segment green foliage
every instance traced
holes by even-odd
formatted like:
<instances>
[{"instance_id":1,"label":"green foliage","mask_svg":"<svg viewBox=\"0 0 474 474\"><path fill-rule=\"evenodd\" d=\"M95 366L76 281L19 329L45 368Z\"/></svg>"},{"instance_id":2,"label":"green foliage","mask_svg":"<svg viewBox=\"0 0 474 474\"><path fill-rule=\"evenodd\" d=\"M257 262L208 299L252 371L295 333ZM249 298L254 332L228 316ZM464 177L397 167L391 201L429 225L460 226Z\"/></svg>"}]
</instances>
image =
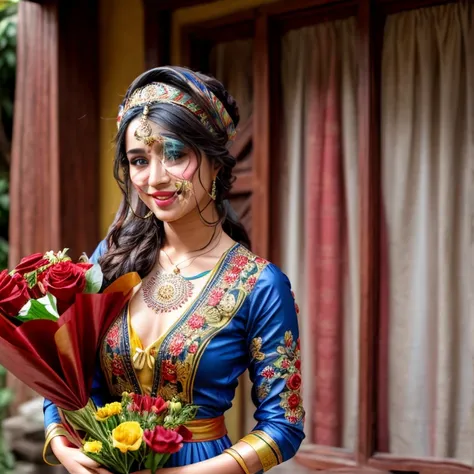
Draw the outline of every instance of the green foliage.
<instances>
[{"instance_id":1,"label":"green foliage","mask_svg":"<svg viewBox=\"0 0 474 474\"><path fill-rule=\"evenodd\" d=\"M9 191L9 176L10 148L13 126L13 111L16 65L17 12L19 0L0 0L0 269L7 268L8 248ZM0 365L0 472L6 474L14 472L14 458L5 445L2 427L2 422L7 415L7 411L13 397L12 393L6 386L7 371Z\"/></svg>"},{"instance_id":2,"label":"green foliage","mask_svg":"<svg viewBox=\"0 0 474 474\"><path fill-rule=\"evenodd\" d=\"M17 13L19 0L0 0L0 269L6 268L8 264L8 232L9 210L9 180L10 154L13 125L13 112L16 66Z\"/></svg>"},{"instance_id":3,"label":"green foliage","mask_svg":"<svg viewBox=\"0 0 474 474\"><path fill-rule=\"evenodd\" d=\"M7 370L0 365L0 472L5 474L14 472L14 460L12 455L6 447L3 435L2 422L5 418L7 414L7 410L13 398L12 391L6 388L7 376Z\"/></svg>"},{"instance_id":4,"label":"green foliage","mask_svg":"<svg viewBox=\"0 0 474 474\"><path fill-rule=\"evenodd\" d=\"M4 132L8 138L11 138L13 113L14 90L15 84L17 32L17 6L18 0L6 1L0 0L0 126L3 126Z\"/></svg>"}]
</instances>

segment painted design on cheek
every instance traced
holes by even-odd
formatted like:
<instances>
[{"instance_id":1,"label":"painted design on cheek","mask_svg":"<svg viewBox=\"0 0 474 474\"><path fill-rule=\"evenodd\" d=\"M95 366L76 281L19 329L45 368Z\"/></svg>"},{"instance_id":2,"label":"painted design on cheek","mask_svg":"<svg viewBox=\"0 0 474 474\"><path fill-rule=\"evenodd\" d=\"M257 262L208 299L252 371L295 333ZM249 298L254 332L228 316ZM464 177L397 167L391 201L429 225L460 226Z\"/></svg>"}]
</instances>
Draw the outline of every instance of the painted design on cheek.
<instances>
[{"instance_id":1,"label":"painted design on cheek","mask_svg":"<svg viewBox=\"0 0 474 474\"><path fill-rule=\"evenodd\" d=\"M186 145L179 140L171 137L163 137L163 159L166 163L173 162L177 161L182 158L186 155L185 148L186 150Z\"/></svg>"}]
</instances>

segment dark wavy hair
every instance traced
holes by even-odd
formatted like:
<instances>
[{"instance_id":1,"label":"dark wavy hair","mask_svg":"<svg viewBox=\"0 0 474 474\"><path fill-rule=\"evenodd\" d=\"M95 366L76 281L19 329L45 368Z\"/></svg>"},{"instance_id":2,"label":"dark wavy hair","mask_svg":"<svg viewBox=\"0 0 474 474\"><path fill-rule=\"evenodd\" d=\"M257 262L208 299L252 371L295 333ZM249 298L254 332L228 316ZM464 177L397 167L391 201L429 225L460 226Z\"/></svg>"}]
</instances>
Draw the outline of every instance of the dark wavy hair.
<instances>
[{"instance_id":1,"label":"dark wavy hair","mask_svg":"<svg viewBox=\"0 0 474 474\"><path fill-rule=\"evenodd\" d=\"M155 264L158 253L164 242L164 223L153 216L147 219L136 216L145 216L148 210L142 201L132 204L130 194L131 186L128 161L125 148L125 137L127 128L132 121L141 115L143 107L136 107L128 110L122 118L116 138L116 148L114 164L114 176L118 183L122 192L122 201L114 221L106 237L107 251L100 261L106 281L110 282L127 272L136 271L142 278L150 272ZM167 103L152 103L149 107L149 119L180 138L194 152L200 161L204 155L215 167L220 169L216 179L217 197L215 204L219 218L218 222L206 224L216 226L221 222L224 230L232 239L250 248L250 239L244 228L238 221L227 200L234 178L232 172L236 162L226 146L228 142L227 131L214 124L216 135L213 134L186 108ZM179 67L158 67L143 73L132 83L127 92L124 101L137 89L153 82L159 82L171 85L191 95L192 99L205 111L208 117L212 117L212 105L206 97L190 85L183 73L194 75L195 79L200 81L221 101L237 127L239 120L239 114L236 102L219 81L214 78ZM130 204L134 206L134 212L130 212Z\"/></svg>"}]
</instances>

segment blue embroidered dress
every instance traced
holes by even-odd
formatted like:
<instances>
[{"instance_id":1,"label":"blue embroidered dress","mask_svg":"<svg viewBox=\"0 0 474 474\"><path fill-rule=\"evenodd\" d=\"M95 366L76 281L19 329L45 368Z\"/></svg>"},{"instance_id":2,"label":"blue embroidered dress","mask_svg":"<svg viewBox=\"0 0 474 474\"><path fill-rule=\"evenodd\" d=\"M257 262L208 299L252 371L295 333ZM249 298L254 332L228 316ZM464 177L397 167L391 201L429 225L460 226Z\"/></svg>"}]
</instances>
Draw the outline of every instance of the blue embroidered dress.
<instances>
[{"instance_id":1,"label":"blue embroidered dress","mask_svg":"<svg viewBox=\"0 0 474 474\"><path fill-rule=\"evenodd\" d=\"M240 375L248 368L253 385L252 398L256 408L255 416L257 423L253 431L243 439L256 450L261 459L271 459L270 467L287 460L294 455L304 437L303 428L304 411L301 398L300 351L296 304L287 277L274 265L254 255L241 245L237 243L221 258L198 297L154 347L151 386L145 391L168 399L177 395L185 402L191 402L199 406L198 419L219 419L231 406ZM101 345L99 353L100 367L94 381L92 397L98 406L120 396L123 391L144 393L133 363L133 347L127 307L110 328ZM223 432L220 438L209 441L192 441L185 444L182 450L172 456L166 466L180 466L205 460L218 455L232 444ZM57 432L60 420L57 408L46 399L44 408L47 443ZM96 261L106 248L103 242L92 257Z\"/></svg>"}]
</instances>

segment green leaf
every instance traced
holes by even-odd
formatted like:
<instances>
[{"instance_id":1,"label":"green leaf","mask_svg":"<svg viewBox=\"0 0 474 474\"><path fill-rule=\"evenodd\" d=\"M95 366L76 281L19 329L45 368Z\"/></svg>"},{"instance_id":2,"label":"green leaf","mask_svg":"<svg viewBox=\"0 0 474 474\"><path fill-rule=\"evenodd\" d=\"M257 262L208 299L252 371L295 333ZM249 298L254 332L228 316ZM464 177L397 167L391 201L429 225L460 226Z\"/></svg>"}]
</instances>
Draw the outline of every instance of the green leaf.
<instances>
[{"instance_id":1,"label":"green leaf","mask_svg":"<svg viewBox=\"0 0 474 474\"><path fill-rule=\"evenodd\" d=\"M46 320L57 321L59 316L53 315L47 308L49 302L46 306L37 300L33 299L28 302L20 311L20 312L16 319L25 322L33 320Z\"/></svg>"},{"instance_id":2,"label":"green leaf","mask_svg":"<svg viewBox=\"0 0 474 474\"><path fill-rule=\"evenodd\" d=\"M0 391L0 410L7 408L11 403L13 400L14 396L12 390L3 389L1 390Z\"/></svg>"},{"instance_id":3,"label":"green leaf","mask_svg":"<svg viewBox=\"0 0 474 474\"><path fill-rule=\"evenodd\" d=\"M4 57L7 65L12 68L15 67L16 63L16 57L14 52L12 51L6 51Z\"/></svg>"},{"instance_id":4,"label":"green leaf","mask_svg":"<svg viewBox=\"0 0 474 474\"><path fill-rule=\"evenodd\" d=\"M43 297L36 300L43 305L47 310L49 312L56 318L59 318L59 313L57 307L57 300L55 296L49 293L48 293Z\"/></svg>"},{"instance_id":5,"label":"green leaf","mask_svg":"<svg viewBox=\"0 0 474 474\"><path fill-rule=\"evenodd\" d=\"M85 273L86 281L86 285L84 293L89 294L95 294L99 292L102 286L103 280L103 274L101 268L99 264L95 264Z\"/></svg>"}]
</instances>

